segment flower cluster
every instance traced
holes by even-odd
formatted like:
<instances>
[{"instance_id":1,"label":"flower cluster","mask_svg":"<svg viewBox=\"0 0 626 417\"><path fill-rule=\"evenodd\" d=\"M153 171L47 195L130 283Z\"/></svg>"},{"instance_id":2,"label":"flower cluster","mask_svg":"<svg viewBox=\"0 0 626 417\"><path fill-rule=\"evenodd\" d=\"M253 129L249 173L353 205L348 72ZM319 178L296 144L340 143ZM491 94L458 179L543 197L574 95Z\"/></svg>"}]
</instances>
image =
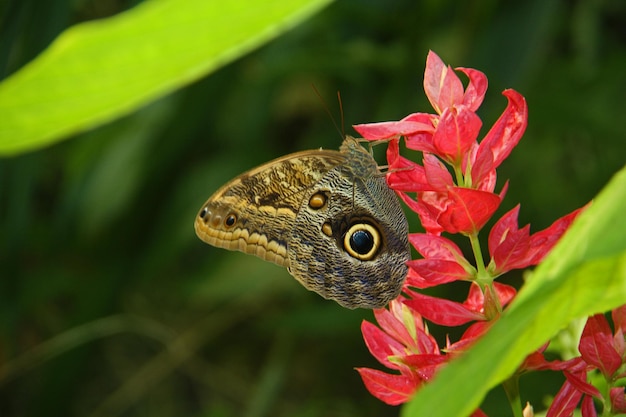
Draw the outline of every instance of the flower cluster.
<instances>
[{"instance_id":1,"label":"flower cluster","mask_svg":"<svg viewBox=\"0 0 626 417\"><path fill-rule=\"evenodd\" d=\"M496 192L497 169L521 139L527 125L527 104L522 94L510 89L503 92L508 101L506 109L482 139L478 140L482 122L476 112L485 97L487 78L482 72L468 68L455 68L470 80L465 88L454 69L448 66L434 53L430 52L426 62L424 89L435 113L413 113L399 121L354 125L363 138L371 141L388 140L388 184L419 217L425 233L409 234L409 241L422 257L408 262L409 270L402 295L386 308L373 311L379 327L364 320L362 332L367 348L379 362L395 372L389 373L367 368L357 368L369 392L384 402L395 405L405 402L449 360L464 350L486 331L516 294L515 288L495 281L497 277L509 271L537 265L553 247L579 213L580 209L557 220L545 230L531 234L529 225L519 228L518 223L519 204L497 220L488 234L488 263L484 255L477 236L497 210L505 195L508 183ZM586 353L577 361L546 361L542 353L546 346L529 356L519 371L546 369L564 371L569 376L562 391L568 393L554 399L570 406L584 396L587 405L592 397L599 398L597 390L592 391L583 374L592 366L602 370L603 376L614 378L619 374L616 365L624 359L623 317L616 334L610 364L597 360L585 359ZM461 303L425 295L415 291L460 280L470 282L467 299ZM440 349L424 323L424 319L443 326L468 326L459 340ZM470 240L474 262L470 262L454 242L443 236L443 232L463 235ZM407 148L423 152L421 164L400 156L399 139L403 139ZM485 415L478 409L474 415ZM596 337L597 331L589 331Z\"/></svg>"},{"instance_id":2,"label":"flower cluster","mask_svg":"<svg viewBox=\"0 0 626 417\"><path fill-rule=\"evenodd\" d=\"M626 398L624 384L626 376L626 345L625 341L626 323L626 305L612 311L612 319L615 331L612 332L606 317L600 314L590 317L585 326L578 347L581 356L570 361L565 368L564 372L566 380L547 412L546 417L571 416L582 398L581 413L583 417L597 417L598 414L594 406L594 398L602 405L602 415L616 415L626 414ZM604 394L595 386L588 382L589 377L599 373L603 380Z\"/></svg>"}]
</instances>

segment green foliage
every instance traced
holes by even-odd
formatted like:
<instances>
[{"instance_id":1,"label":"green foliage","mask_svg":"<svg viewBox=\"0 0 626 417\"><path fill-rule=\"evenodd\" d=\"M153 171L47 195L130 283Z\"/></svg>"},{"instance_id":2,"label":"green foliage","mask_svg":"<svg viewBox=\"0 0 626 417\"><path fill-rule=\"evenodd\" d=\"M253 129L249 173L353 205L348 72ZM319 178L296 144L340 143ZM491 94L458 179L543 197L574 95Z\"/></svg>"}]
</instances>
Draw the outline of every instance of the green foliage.
<instances>
[{"instance_id":1,"label":"green foliage","mask_svg":"<svg viewBox=\"0 0 626 417\"><path fill-rule=\"evenodd\" d=\"M537 230L592 199L624 164L623 99L626 95L626 49L623 36L626 9L622 1L485 2L340 1L305 21L322 2L277 2L274 15L265 2L153 1L130 8L133 2L21 0L0 5L0 76L7 77L0 85L0 161L0 415L79 415L326 416L333 417L398 415L399 409L384 406L366 392L353 366L378 367L363 345L358 325L370 312L347 311L304 290L283 270L252 257L207 247L194 236L192 222L201 204L220 184L246 169L291 151L321 147L336 148L342 141L311 88L314 83L335 114L334 92L341 91L346 124L398 119L413 111L430 111L420 85L427 51L432 48L450 65L478 68L486 73L491 84L480 115L489 127L506 105L499 92L510 86L528 99L530 115L527 134L499 172L500 181L511 179L502 213L521 201L520 221ZM549 264L537 269L514 307L486 341L492 365L486 366L481 347L451 367L404 410L408 414L417 409L467 411L530 350L572 317L612 305L608 297L623 297L623 286L600 292L615 275L598 273L623 257L623 173L577 226L578 242L564 242ZM83 50L88 59L70 60L59 41L93 37L110 21L124 33L111 47ZM557 392L558 381L543 377L521 387L537 410L545 397ZM507 403L496 390L482 408L491 416L508 415ZM105 94L80 105L72 95L78 87L105 88ZM154 24L150 32L124 23L132 19ZM219 35L220 43L193 34L191 28ZM69 101L53 105L49 98L62 92ZM453 287L451 297L462 299L467 288ZM504 282L520 284L520 276L501 277ZM76 22L84 22L52 42L56 36ZM433 327L432 331L443 343L446 332ZM190 30L167 32L177 22ZM218 17L207 17L219 3ZM126 58L127 66L112 65ZM275 36L271 43L249 52Z\"/></svg>"},{"instance_id":2,"label":"green foliage","mask_svg":"<svg viewBox=\"0 0 626 417\"><path fill-rule=\"evenodd\" d=\"M626 238L622 235L626 227L626 168L621 170L587 210L575 223L547 258L534 272L509 309L481 340L464 356L443 370L432 383L421 390L403 411L402 416L466 416L479 406L487 391L510 377L528 354L538 348L573 320L613 309L624 304L626 297ZM439 405L433 408L431 401Z\"/></svg>"},{"instance_id":3,"label":"green foliage","mask_svg":"<svg viewBox=\"0 0 626 417\"><path fill-rule=\"evenodd\" d=\"M0 112L3 116L0 125L0 154L13 154L42 147L72 133L85 130L128 113L149 102L189 83L241 56L303 20L326 4L330 0L303 0L251 2L245 0L221 2L199 0L187 1L184 8L176 0L154 0L107 19L92 21L73 26L60 35L46 50L24 68L0 84Z\"/></svg>"}]
</instances>

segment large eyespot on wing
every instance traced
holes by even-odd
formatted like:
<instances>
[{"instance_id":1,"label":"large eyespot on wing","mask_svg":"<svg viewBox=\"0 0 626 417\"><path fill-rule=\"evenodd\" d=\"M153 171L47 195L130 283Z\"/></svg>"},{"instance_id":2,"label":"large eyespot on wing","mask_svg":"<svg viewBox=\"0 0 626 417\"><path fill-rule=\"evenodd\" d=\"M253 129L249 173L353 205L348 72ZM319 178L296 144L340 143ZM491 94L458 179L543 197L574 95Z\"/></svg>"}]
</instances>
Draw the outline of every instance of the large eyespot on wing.
<instances>
[{"instance_id":1,"label":"large eyespot on wing","mask_svg":"<svg viewBox=\"0 0 626 417\"><path fill-rule=\"evenodd\" d=\"M362 261L370 261L375 257L382 245L382 237L378 228L371 224L364 222L359 222L351 225L346 232L343 241L343 249L351 256Z\"/></svg>"},{"instance_id":2,"label":"large eyespot on wing","mask_svg":"<svg viewBox=\"0 0 626 417\"><path fill-rule=\"evenodd\" d=\"M307 288L348 308L380 308L399 295L407 272L405 262L409 260L410 252L408 241L408 224L394 192L388 188L383 177L371 177L364 180L346 176L344 167L337 167L326 175L316 185L309 200L301 206L290 238L291 246L289 252L291 273ZM316 209L317 194L328 189L326 202L321 209Z\"/></svg>"}]
</instances>

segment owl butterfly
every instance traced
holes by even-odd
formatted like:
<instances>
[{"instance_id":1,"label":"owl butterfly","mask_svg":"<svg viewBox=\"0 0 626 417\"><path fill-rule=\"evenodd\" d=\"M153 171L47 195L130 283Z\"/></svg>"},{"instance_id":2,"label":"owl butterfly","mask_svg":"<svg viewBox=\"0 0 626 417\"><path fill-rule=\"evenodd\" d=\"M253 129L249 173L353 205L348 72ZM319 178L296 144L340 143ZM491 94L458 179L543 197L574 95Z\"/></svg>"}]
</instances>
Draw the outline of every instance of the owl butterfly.
<instances>
[{"instance_id":1,"label":"owl butterfly","mask_svg":"<svg viewBox=\"0 0 626 417\"><path fill-rule=\"evenodd\" d=\"M348 308L380 308L399 295L407 272L406 262L410 259L407 220L393 191L389 188L372 155L353 138L347 136L338 150L309 150L288 155L269 162L238 176L216 191L201 208L195 220L195 231L199 238L210 245L251 254L284 267L305 287Z\"/></svg>"}]
</instances>

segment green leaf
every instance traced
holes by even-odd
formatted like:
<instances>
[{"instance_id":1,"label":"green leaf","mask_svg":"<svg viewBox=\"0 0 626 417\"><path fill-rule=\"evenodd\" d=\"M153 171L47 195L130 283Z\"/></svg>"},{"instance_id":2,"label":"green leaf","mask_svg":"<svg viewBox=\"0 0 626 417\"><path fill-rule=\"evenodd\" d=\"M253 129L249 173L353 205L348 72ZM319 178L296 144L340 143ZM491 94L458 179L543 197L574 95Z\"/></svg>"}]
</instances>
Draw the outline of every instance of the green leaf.
<instances>
[{"instance_id":1,"label":"green leaf","mask_svg":"<svg viewBox=\"0 0 626 417\"><path fill-rule=\"evenodd\" d=\"M452 362L440 372L430 385L424 386L402 410L402 417L419 416L467 416L480 406L481 401L489 390L512 375L524 358L543 344L574 319L609 310L626 303L626 179L626 168L623 168L574 224L542 264L538 266L511 306L502 317L490 330L467 354Z\"/></svg>"},{"instance_id":2,"label":"green leaf","mask_svg":"<svg viewBox=\"0 0 626 417\"><path fill-rule=\"evenodd\" d=\"M252 50L306 19L332 0L274 0L257 2L246 0L212 1L202 0L152 0L111 18L79 24L65 31L41 55L0 84L0 154L9 155L40 148L77 132L90 128L126 114L149 102L199 78Z\"/></svg>"}]
</instances>

